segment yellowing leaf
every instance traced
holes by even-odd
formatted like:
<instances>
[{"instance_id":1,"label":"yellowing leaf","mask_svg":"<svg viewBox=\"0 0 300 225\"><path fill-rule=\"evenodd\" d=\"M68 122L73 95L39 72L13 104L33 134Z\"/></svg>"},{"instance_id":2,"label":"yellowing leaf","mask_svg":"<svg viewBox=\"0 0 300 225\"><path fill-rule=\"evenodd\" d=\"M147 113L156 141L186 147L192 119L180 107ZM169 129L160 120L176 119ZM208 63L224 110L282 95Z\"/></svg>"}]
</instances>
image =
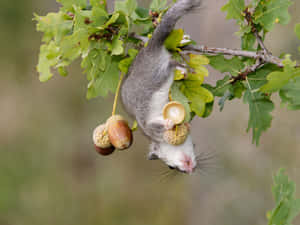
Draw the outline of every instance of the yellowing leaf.
<instances>
[{"instance_id":1,"label":"yellowing leaf","mask_svg":"<svg viewBox=\"0 0 300 225\"><path fill-rule=\"evenodd\" d=\"M180 91L181 82L174 82L172 86L171 85L170 96L172 100L173 101L177 101L181 103L184 106L186 114L185 118L185 122L189 122L191 119L191 110L189 105L189 101L187 97Z\"/></svg>"},{"instance_id":2,"label":"yellowing leaf","mask_svg":"<svg viewBox=\"0 0 300 225\"><path fill-rule=\"evenodd\" d=\"M198 74L200 76L207 77L209 74L207 68L204 67L204 66L200 66L196 68L195 69L196 74Z\"/></svg>"},{"instance_id":3,"label":"yellowing leaf","mask_svg":"<svg viewBox=\"0 0 300 225\"><path fill-rule=\"evenodd\" d=\"M136 131L138 128L138 124L136 120L135 120L131 128L132 131Z\"/></svg>"},{"instance_id":4,"label":"yellowing leaf","mask_svg":"<svg viewBox=\"0 0 300 225\"><path fill-rule=\"evenodd\" d=\"M196 69L201 65L207 65L209 64L209 60L206 56L202 55L189 54L190 60L188 63L189 66L195 69Z\"/></svg>"},{"instance_id":5,"label":"yellowing leaf","mask_svg":"<svg viewBox=\"0 0 300 225\"><path fill-rule=\"evenodd\" d=\"M189 56L190 58L189 62L187 62L189 66L193 69L194 69L194 73L190 73L188 74L189 80L197 80L201 81L201 85L203 83L204 79L204 77L208 76L208 70L202 65L206 65L209 64L209 59L206 57L207 56L190 54Z\"/></svg>"},{"instance_id":6,"label":"yellowing leaf","mask_svg":"<svg viewBox=\"0 0 300 225\"><path fill-rule=\"evenodd\" d=\"M196 76L191 77L193 78L188 77L188 79L183 81L182 83L181 90L184 94L189 100L192 111L196 113L199 117L203 116L203 115L205 111L205 104L208 103L212 102L214 99L214 97L210 91L203 87L201 87L201 81L197 80Z\"/></svg>"},{"instance_id":7,"label":"yellowing leaf","mask_svg":"<svg viewBox=\"0 0 300 225\"><path fill-rule=\"evenodd\" d=\"M183 38L184 34L184 31L181 29L176 29L178 30L173 30L166 40L165 41L165 47L169 50L174 50L172 51L180 50L176 47L180 46L180 43Z\"/></svg>"},{"instance_id":8,"label":"yellowing leaf","mask_svg":"<svg viewBox=\"0 0 300 225\"><path fill-rule=\"evenodd\" d=\"M175 81L184 79L185 76L183 71L176 69L174 72L174 79Z\"/></svg>"}]
</instances>

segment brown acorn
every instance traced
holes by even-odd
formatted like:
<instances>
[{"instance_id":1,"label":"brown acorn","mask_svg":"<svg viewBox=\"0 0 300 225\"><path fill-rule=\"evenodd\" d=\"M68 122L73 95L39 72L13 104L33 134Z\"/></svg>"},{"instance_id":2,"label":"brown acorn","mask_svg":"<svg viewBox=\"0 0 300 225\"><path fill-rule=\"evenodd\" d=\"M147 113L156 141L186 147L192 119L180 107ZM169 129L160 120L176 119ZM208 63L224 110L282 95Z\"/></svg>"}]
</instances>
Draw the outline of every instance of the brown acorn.
<instances>
[{"instance_id":1,"label":"brown acorn","mask_svg":"<svg viewBox=\"0 0 300 225\"><path fill-rule=\"evenodd\" d=\"M93 140L95 147L96 151L100 154L105 156L110 154L114 152L115 148L115 147L111 145L108 135L107 131L106 124L102 124L100 125L94 129L93 136Z\"/></svg>"},{"instance_id":2,"label":"brown acorn","mask_svg":"<svg viewBox=\"0 0 300 225\"><path fill-rule=\"evenodd\" d=\"M177 125L173 128L165 131L163 137L165 141L169 144L174 145L179 145L184 143L188 135L189 131L189 129L187 125L185 124L180 124L182 125Z\"/></svg>"},{"instance_id":3,"label":"brown acorn","mask_svg":"<svg viewBox=\"0 0 300 225\"><path fill-rule=\"evenodd\" d=\"M126 121L123 117L119 115L117 115L110 117L107 121L106 126L107 124L107 130L110 142L116 148L120 150L128 149L131 145L133 140L132 132L128 125Z\"/></svg>"},{"instance_id":4,"label":"brown acorn","mask_svg":"<svg viewBox=\"0 0 300 225\"><path fill-rule=\"evenodd\" d=\"M95 148L98 153L104 156L106 156L112 154L114 152L115 148L114 146L111 146L107 148L102 148L95 145Z\"/></svg>"}]
</instances>

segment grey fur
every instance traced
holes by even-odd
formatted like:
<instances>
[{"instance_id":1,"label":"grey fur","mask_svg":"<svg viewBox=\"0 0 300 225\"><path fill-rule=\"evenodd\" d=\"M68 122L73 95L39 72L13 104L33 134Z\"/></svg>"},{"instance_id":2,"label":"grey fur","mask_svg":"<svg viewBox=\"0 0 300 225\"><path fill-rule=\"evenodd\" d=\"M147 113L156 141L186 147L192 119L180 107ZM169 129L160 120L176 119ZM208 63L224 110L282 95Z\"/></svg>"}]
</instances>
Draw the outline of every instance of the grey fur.
<instances>
[{"instance_id":1,"label":"grey fur","mask_svg":"<svg viewBox=\"0 0 300 225\"><path fill-rule=\"evenodd\" d=\"M171 59L169 52L165 48L163 43L173 29L177 21L184 15L200 5L201 0L178 0L167 12L154 32L152 37L149 41L148 45L140 51L130 68L128 74L123 83L121 91L121 95L122 101L127 112L136 118L139 126L150 139L153 142L151 146L156 146L163 141L162 135L165 129L162 122L153 120L151 112L153 111L153 96L157 95L158 101L154 101L157 106L158 110L162 110L163 106L168 102L168 95L166 94L172 85L173 77L173 70L175 66ZM154 159L155 157L148 157ZM153 112L157 114L159 112Z\"/></svg>"}]
</instances>

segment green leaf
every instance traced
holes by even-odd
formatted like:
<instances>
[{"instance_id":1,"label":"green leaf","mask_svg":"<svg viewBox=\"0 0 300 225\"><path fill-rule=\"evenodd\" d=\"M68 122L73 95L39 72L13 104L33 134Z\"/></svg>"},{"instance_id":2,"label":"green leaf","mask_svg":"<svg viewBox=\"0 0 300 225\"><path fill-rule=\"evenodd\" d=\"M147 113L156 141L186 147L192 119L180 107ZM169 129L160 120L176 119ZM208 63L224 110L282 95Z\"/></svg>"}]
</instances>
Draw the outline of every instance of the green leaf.
<instances>
[{"instance_id":1,"label":"green leaf","mask_svg":"<svg viewBox=\"0 0 300 225\"><path fill-rule=\"evenodd\" d=\"M256 7L259 3L260 2L263 0L252 0L250 6L254 7L255 9Z\"/></svg>"},{"instance_id":2,"label":"green leaf","mask_svg":"<svg viewBox=\"0 0 300 225\"><path fill-rule=\"evenodd\" d=\"M295 25L295 29L294 29L296 34L299 40L300 38L300 23Z\"/></svg>"},{"instance_id":3,"label":"green leaf","mask_svg":"<svg viewBox=\"0 0 300 225\"><path fill-rule=\"evenodd\" d=\"M91 1L92 6L91 21L93 21L94 22L90 25L93 27L99 27L103 26L108 19L109 16L105 8L105 6L104 4L100 4L100 1L98 0L93 0L95 1Z\"/></svg>"},{"instance_id":4,"label":"green leaf","mask_svg":"<svg viewBox=\"0 0 300 225\"><path fill-rule=\"evenodd\" d=\"M186 114L185 121L185 122L189 122L191 119L191 110L189 105L189 101L185 95L180 91L181 82L178 82L174 81L171 87L171 99L179 102L184 106Z\"/></svg>"},{"instance_id":5,"label":"green leaf","mask_svg":"<svg viewBox=\"0 0 300 225\"><path fill-rule=\"evenodd\" d=\"M149 15L149 10L145 8L141 7L137 7L135 10L135 17L136 17L135 19L140 21L144 21L149 19L150 18Z\"/></svg>"},{"instance_id":6,"label":"green leaf","mask_svg":"<svg viewBox=\"0 0 300 225\"><path fill-rule=\"evenodd\" d=\"M89 85L92 85L95 80L98 76L100 74L104 72L107 67L107 58L106 53L100 50L102 49L98 49L94 48L96 49L91 49L86 57L84 57L82 61L81 66L84 70L85 73L87 73L87 78L90 82L91 81Z\"/></svg>"},{"instance_id":7,"label":"green leaf","mask_svg":"<svg viewBox=\"0 0 300 225\"><path fill-rule=\"evenodd\" d=\"M288 10L289 6L293 3L289 0L269 0L267 1L260 1L260 3L256 9L254 15L254 21L257 25L259 23L266 31L270 31L273 27L275 23L286 24L288 24L290 17Z\"/></svg>"},{"instance_id":8,"label":"green leaf","mask_svg":"<svg viewBox=\"0 0 300 225\"><path fill-rule=\"evenodd\" d=\"M233 81L230 76L226 75L223 79L218 80L215 87L211 87L210 91L212 92L214 96L216 96L221 97L218 103L218 104L220 107L220 111L222 111L225 105L225 103L227 100L231 100L235 98L241 98L242 95L245 90L245 88L241 81L231 82Z\"/></svg>"},{"instance_id":9,"label":"green leaf","mask_svg":"<svg viewBox=\"0 0 300 225\"><path fill-rule=\"evenodd\" d=\"M99 69L95 68L96 66L94 65L98 62L95 60L93 60L93 65L90 70L87 71L89 77L92 78L88 88L87 97L89 99L101 96L103 97L107 95L109 91L113 93L114 93L117 87L119 79L119 73L118 66L119 60L106 54L105 58L106 66L104 71L103 72Z\"/></svg>"},{"instance_id":10,"label":"green leaf","mask_svg":"<svg viewBox=\"0 0 300 225\"><path fill-rule=\"evenodd\" d=\"M135 58L138 53L139 52L135 49L129 49L128 52L129 57L125 58L126 59L121 60L118 66L121 72L125 73L126 75L127 73L129 68Z\"/></svg>"},{"instance_id":11,"label":"green leaf","mask_svg":"<svg viewBox=\"0 0 300 225\"><path fill-rule=\"evenodd\" d=\"M108 25L114 24L118 19L120 15L119 13L114 13L111 17L105 24L103 27L104 30L106 28L110 26Z\"/></svg>"},{"instance_id":12,"label":"green leaf","mask_svg":"<svg viewBox=\"0 0 300 225\"><path fill-rule=\"evenodd\" d=\"M275 200L275 208L271 211L268 212L268 221L269 219L268 225L291 225L292 220L300 213L300 199L295 199L295 192L296 186L294 182L289 180L288 176L284 174L286 173L284 169L280 169L278 173L273 177L274 183L272 190Z\"/></svg>"},{"instance_id":13,"label":"green leaf","mask_svg":"<svg viewBox=\"0 0 300 225\"><path fill-rule=\"evenodd\" d=\"M60 42L63 38L65 36L69 33L70 33L72 28L73 22L69 20L65 20L65 14L61 12L57 13L50 13L45 16L39 16L35 14L35 16L34 20L37 21L37 30L43 32L44 34L43 38L43 42L48 43L52 40L56 40L56 43Z\"/></svg>"},{"instance_id":14,"label":"green leaf","mask_svg":"<svg viewBox=\"0 0 300 225\"><path fill-rule=\"evenodd\" d=\"M92 7L92 9L97 8L101 8L106 11L105 8L106 10L106 0L89 0L90 3Z\"/></svg>"},{"instance_id":15,"label":"green leaf","mask_svg":"<svg viewBox=\"0 0 300 225\"><path fill-rule=\"evenodd\" d=\"M243 12L245 8L245 5L244 0L229 0L227 4L224 5L221 9L221 11L226 12L227 12L227 16L226 19L235 19L237 22L237 24L242 24L244 19Z\"/></svg>"},{"instance_id":16,"label":"green leaf","mask_svg":"<svg viewBox=\"0 0 300 225\"><path fill-rule=\"evenodd\" d=\"M160 12L165 9L165 8L167 4L167 0L153 0L150 5L150 9L153 11L158 12Z\"/></svg>"},{"instance_id":17,"label":"green leaf","mask_svg":"<svg viewBox=\"0 0 300 225\"><path fill-rule=\"evenodd\" d=\"M243 93L246 89L244 85L241 81L238 81L234 83L234 85L233 83L229 89L232 95L232 99L235 98L241 98Z\"/></svg>"},{"instance_id":18,"label":"green leaf","mask_svg":"<svg viewBox=\"0 0 300 225\"><path fill-rule=\"evenodd\" d=\"M284 67L283 71L275 71L270 73L267 77L268 83L267 83L263 86L260 89L260 91L267 93L278 91L292 79L293 79L300 76L300 68L295 68L296 64L296 62L291 61L289 55L287 55L285 60L283 61Z\"/></svg>"},{"instance_id":19,"label":"green leaf","mask_svg":"<svg viewBox=\"0 0 300 225\"><path fill-rule=\"evenodd\" d=\"M238 57L232 57L231 59L227 59L222 55L219 55L215 56L208 56L208 57L210 61L210 65L215 69L221 72L221 73L228 72L233 76L236 76L245 66L242 60Z\"/></svg>"},{"instance_id":20,"label":"green leaf","mask_svg":"<svg viewBox=\"0 0 300 225\"><path fill-rule=\"evenodd\" d=\"M111 55L119 55L123 54L124 50L123 45L123 41L119 40L119 37L117 36L115 36L112 41L112 51Z\"/></svg>"},{"instance_id":21,"label":"green leaf","mask_svg":"<svg viewBox=\"0 0 300 225\"><path fill-rule=\"evenodd\" d=\"M59 68L58 66L58 71L61 76L67 76L68 74L67 69L66 71L65 67L61 66Z\"/></svg>"},{"instance_id":22,"label":"green leaf","mask_svg":"<svg viewBox=\"0 0 300 225\"><path fill-rule=\"evenodd\" d=\"M260 137L262 132L267 130L271 125L272 117L270 113L274 110L274 105L270 99L266 96L262 94L257 92L255 93L251 92L251 90L247 90L244 95L244 101L248 103L249 105L249 118L247 132L251 129L252 129L252 139L253 143L259 144Z\"/></svg>"},{"instance_id":23,"label":"green leaf","mask_svg":"<svg viewBox=\"0 0 300 225\"><path fill-rule=\"evenodd\" d=\"M165 41L164 43L166 48L169 50L173 50L174 51L178 50L178 46L180 45L181 40L182 40L184 35L184 31L181 29L176 29L178 30L173 30L166 40Z\"/></svg>"},{"instance_id":24,"label":"green leaf","mask_svg":"<svg viewBox=\"0 0 300 225\"><path fill-rule=\"evenodd\" d=\"M219 107L220 107L220 111L222 111L224 109L225 103L226 101L231 99L233 98L232 94L228 89L220 99L218 103Z\"/></svg>"},{"instance_id":25,"label":"green leaf","mask_svg":"<svg viewBox=\"0 0 300 225\"><path fill-rule=\"evenodd\" d=\"M245 50L251 51L255 51L254 45L256 41L256 39L255 35L251 32L249 33L245 33L242 37L242 49Z\"/></svg>"},{"instance_id":26,"label":"green leaf","mask_svg":"<svg viewBox=\"0 0 300 225\"><path fill-rule=\"evenodd\" d=\"M204 118L209 117L213 110L214 101L211 102L207 103L206 103L205 107L205 111L203 115L201 116Z\"/></svg>"},{"instance_id":27,"label":"green leaf","mask_svg":"<svg viewBox=\"0 0 300 225\"><path fill-rule=\"evenodd\" d=\"M51 71L51 67L55 66L59 61L59 54L60 56L59 47L54 43L56 42L52 41L47 45L45 44L40 47L39 62L38 60L37 70L39 73L39 79L41 82L45 82L49 80L53 75L53 74Z\"/></svg>"},{"instance_id":28,"label":"green leaf","mask_svg":"<svg viewBox=\"0 0 300 225\"><path fill-rule=\"evenodd\" d=\"M281 88L280 92L280 96L283 104L287 103L288 109L293 110L299 110L300 104L300 77L298 77L296 78L291 80L285 85Z\"/></svg>"},{"instance_id":29,"label":"green leaf","mask_svg":"<svg viewBox=\"0 0 300 225\"><path fill-rule=\"evenodd\" d=\"M73 8L71 7L74 5L75 5L81 8L85 8L87 4L86 5L86 0L57 0L57 2L61 3L63 5L62 9L67 11Z\"/></svg>"},{"instance_id":30,"label":"green leaf","mask_svg":"<svg viewBox=\"0 0 300 225\"><path fill-rule=\"evenodd\" d=\"M137 7L137 3L136 0L125 0L123 1L116 1L115 4L115 11L121 11L125 13L125 15L129 16L129 17L133 14Z\"/></svg>"},{"instance_id":31,"label":"green leaf","mask_svg":"<svg viewBox=\"0 0 300 225\"><path fill-rule=\"evenodd\" d=\"M261 134L269 128L271 124L272 118L270 112L274 109L274 105L270 99L269 95L259 92L260 87L266 83L266 78L269 73L277 69L277 65L268 64L263 67L259 69L255 72L248 75L245 82L247 89L244 95L244 102L247 102L249 105L249 118L247 132L252 128L252 141L258 145Z\"/></svg>"},{"instance_id":32,"label":"green leaf","mask_svg":"<svg viewBox=\"0 0 300 225\"><path fill-rule=\"evenodd\" d=\"M230 79L231 80L230 76L226 75L223 79L221 79L216 82L216 86L212 88L212 92L214 95L215 96L222 97L228 90L230 87L231 83Z\"/></svg>"}]
</instances>

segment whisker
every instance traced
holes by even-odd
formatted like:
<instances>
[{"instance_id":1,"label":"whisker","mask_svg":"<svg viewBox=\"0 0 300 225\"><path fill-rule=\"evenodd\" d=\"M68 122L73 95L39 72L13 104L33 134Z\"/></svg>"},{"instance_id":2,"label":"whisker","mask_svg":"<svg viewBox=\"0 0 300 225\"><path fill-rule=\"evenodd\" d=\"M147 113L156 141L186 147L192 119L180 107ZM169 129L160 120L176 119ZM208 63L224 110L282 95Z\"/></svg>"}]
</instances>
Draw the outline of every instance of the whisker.
<instances>
[{"instance_id":1,"label":"whisker","mask_svg":"<svg viewBox=\"0 0 300 225\"><path fill-rule=\"evenodd\" d=\"M200 173L201 175L205 175L205 176L209 175L209 173L216 170L220 168L217 164L218 158L219 158L217 152L215 151L203 151L205 152L200 152L196 157L197 167L196 165L195 171Z\"/></svg>"},{"instance_id":2,"label":"whisker","mask_svg":"<svg viewBox=\"0 0 300 225\"><path fill-rule=\"evenodd\" d=\"M163 183L161 182L166 181L168 180L168 178L173 171L169 170L165 170L167 171L163 171L163 172L159 178L159 183Z\"/></svg>"},{"instance_id":3,"label":"whisker","mask_svg":"<svg viewBox=\"0 0 300 225\"><path fill-rule=\"evenodd\" d=\"M200 154L196 156L196 159L200 161L209 160L207 159L217 158L217 156L218 156L216 152L201 152Z\"/></svg>"}]
</instances>

